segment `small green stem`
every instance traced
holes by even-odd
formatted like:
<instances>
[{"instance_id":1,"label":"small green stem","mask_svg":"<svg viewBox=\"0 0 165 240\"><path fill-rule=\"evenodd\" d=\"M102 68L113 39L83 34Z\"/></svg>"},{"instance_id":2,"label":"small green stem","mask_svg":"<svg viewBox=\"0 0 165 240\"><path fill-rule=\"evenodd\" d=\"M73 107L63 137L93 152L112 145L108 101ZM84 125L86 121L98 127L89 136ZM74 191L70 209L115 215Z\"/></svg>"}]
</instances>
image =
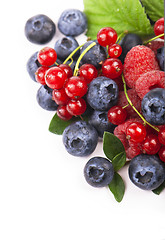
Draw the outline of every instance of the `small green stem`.
<instances>
[{"instance_id":1,"label":"small green stem","mask_svg":"<svg viewBox=\"0 0 165 240\"><path fill-rule=\"evenodd\" d=\"M127 31L125 31L121 33L118 37L116 42L119 43L120 43L121 39L129 32Z\"/></svg>"},{"instance_id":2,"label":"small green stem","mask_svg":"<svg viewBox=\"0 0 165 240\"><path fill-rule=\"evenodd\" d=\"M145 119L138 111L134 106L129 98L127 93L126 84L123 74L122 75L122 79L124 86L124 91L126 98L128 102L134 110L139 116L143 121L145 125L146 124L147 124L155 130L159 132L159 129L156 127L152 125L148 122L145 120Z\"/></svg>"},{"instance_id":3,"label":"small green stem","mask_svg":"<svg viewBox=\"0 0 165 240\"><path fill-rule=\"evenodd\" d=\"M81 60L88 50L91 49L95 44L96 46L96 42L92 42L82 53L78 59L76 63L73 75L76 76L77 76L77 75L79 68L79 64Z\"/></svg>"},{"instance_id":4,"label":"small green stem","mask_svg":"<svg viewBox=\"0 0 165 240\"><path fill-rule=\"evenodd\" d=\"M67 57L63 63L64 64L66 64L69 59L71 59L74 54L82 47L85 43L79 46Z\"/></svg>"},{"instance_id":5,"label":"small green stem","mask_svg":"<svg viewBox=\"0 0 165 240\"><path fill-rule=\"evenodd\" d=\"M163 34L161 34L155 37L148 40L143 43L145 45L151 42L152 41L153 41L159 38L164 36L164 32Z\"/></svg>"}]
</instances>

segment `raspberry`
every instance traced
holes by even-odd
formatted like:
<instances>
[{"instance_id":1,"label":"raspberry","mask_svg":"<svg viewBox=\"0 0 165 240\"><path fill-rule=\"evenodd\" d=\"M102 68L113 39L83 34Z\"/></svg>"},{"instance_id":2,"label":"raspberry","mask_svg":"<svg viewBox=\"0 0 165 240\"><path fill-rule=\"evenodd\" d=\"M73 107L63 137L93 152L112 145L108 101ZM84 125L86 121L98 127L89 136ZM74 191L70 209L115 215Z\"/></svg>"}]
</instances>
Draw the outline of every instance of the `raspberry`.
<instances>
[{"instance_id":1,"label":"raspberry","mask_svg":"<svg viewBox=\"0 0 165 240\"><path fill-rule=\"evenodd\" d=\"M153 51L149 48L143 45L138 45L134 47L127 53L124 63L124 67L123 71L126 83L130 88L135 88L135 84L137 80L140 76L141 74L154 70L160 70L156 57Z\"/></svg>"},{"instance_id":2,"label":"raspberry","mask_svg":"<svg viewBox=\"0 0 165 240\"><path fill-rule=\"evenodd\" d=\"M129 98L136 109L140 112L141 112L141 100L134 89L130 89L126 91L128 92L127 93ZM126 106L128 103L128 102L125 95L124 91L119 91L119 96L117 105L118 105L122 107ZM127 112L127 116L128 118L133 117L131 118L136 117L137 117L137 114L130 105L125 108Z\"/></svg>"},{"instance_id":3,"label":"raspberry","mask_svg":"<svg viewBox=\"0 0 165 240\"><path fill-rule=\"evenodd\" d=\"M157 40L149 42L146 46L149 47L153 52L154 50L155 56L157 53L157 49L164 47L164 41L159 39L157 39Z\"/></svg>"},{"instance_id":4,"label":"raspberry","mask_svg":"<svg viewBox=\"0 0 165 240\"><path fill-rule=\"evenodd\" d=\"M138 95L142 100L144 96L144 95L150 91L151 89L156 88L165 88L165 73L162 71L157 70L153 70L153 71L148 72L141 75L137 80L135 85L135 89Z\"/></svg>"}]
</instances>

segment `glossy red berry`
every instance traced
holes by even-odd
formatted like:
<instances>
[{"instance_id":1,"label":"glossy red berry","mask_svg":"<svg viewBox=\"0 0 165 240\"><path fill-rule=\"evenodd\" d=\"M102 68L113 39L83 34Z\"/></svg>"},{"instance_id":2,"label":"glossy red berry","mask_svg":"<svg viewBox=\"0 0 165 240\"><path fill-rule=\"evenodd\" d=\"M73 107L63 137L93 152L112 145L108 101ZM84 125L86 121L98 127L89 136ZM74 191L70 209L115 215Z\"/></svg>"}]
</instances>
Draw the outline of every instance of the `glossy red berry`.
<instances>
[{"instance_id":1,"label":"glossy red berry","mask_svg":"<svg viewBox=\"0 0 165 240\"><path fill-rule=\"evenodd\" d=\"M71 100L67 103L66 107L68 112L72 115L76 116L81 115L85 112L86 108L86 103L84 99L81 98L76 100Z\"/></svg>"},{"instance_id":2,"label":"glossy red berry","mask_svg":"<svg viewBox=\"0 0 165 240\"><path fill-rule=\"evenodd\" d=\"M138 142L137 143L141 142L145 139L146 135L146 129L144 125L138 122L134 122L132 123L127 127L126 132L127 139L128 139L134 142Z\"/></svg>"},{"instance_id":3,"label":"glossy red berry","mask_svg":"<svg viewBox=\"0 0 165 240\"><path fill-rule=\"evenodd\" d=\"M115 43L115 44L110 45L108 48L108 52L109 56L113 58L117 58L121 55L122 51L122 47L118 44Z\"/></svg>"},{"instance_id":4,"label":"glossy red berry","mask_svg":"<svg viewBox=\"0 0 165 240\"><path fill-rule=\"evenodd\" d=\"M113 106L108 112L108 119L112 124L117 125L122 124L125 120L127 116L127 113L125 109L120 106Z\"/></svg>"},{"instance_id":5,"label":"glossy red berry","mask_svg":"<svg viewBox=\"0 0 165 240\"><path fill-rule=\"evenodd\" d=\"M53 48L47 47L45 47L38 52L38 56L37 57L40 64L44 66L50 66L54 64L57 58L57 56L56 52Z\"/></svg>"},{"instance_id":6,"label":"glossy red berry","mask_svg":"<svg viewBox=\"0 0 165 240\"><path fill-rule=\"evenodd\" d=\"M52 93L52 96L54 100L57 104L58 105L66 105L67 103L70 99L67 95L64 88L60 88L62 89L54 89Z\"/></svg>"},{"instance_id":7,"label":"glossy red berry","mask_svg":"<svg viewBox=\"0 0 165 240\"><path fill-rule=\"evenodd\" d=\"M48 87L52 88L53 89L58 89L62 88L67 78L67 76L65 72L65 71L58 67L51 67L46 73L45 77L45 81Z\"/></svg>"},{"instance_id":8,"label":"glossy red berry","mask_svg":"<svg viewBox=\"0 0 165 240\"><path fill-rule=\"evenodd\" d=\"M45 81L45 77L46 71L50 68L46 66L42 66L40 67L39 67L35 73L35 77L36 81L43 85L46 85Z\"/></svg>"},{"instance_id":9,"label":"glossy red berry","mask_svg":"<svg viewBox=\"0 0 165 240\"><path fill-rule=\"evenodd\" d=\"M106 47L108 45L116 43L117 39L118 35L117 37L117 33L113 28L109 27L105 27L101 29L100 29L98 33L97 34L97 40L100 45Z\"/></svg>"},{"instance_id":10,"label":"glossy red berry","mask_svg":"<svg viewBox=\"0 0 165 240\"><path fill-rule=\"evenodd\" d=\"M98 72L94 65L90 64L84 64L80 67L79 72L80 76L84 78L86 81L88 85L93 79L97 77L98 73Z\"/></svg>"},{"instance_id":11,"label":"glossy red berry","mask_svg":"<svg viewBox=\"0 0 165 240\"><path fill-rule=\"evenodd\" d=\"M151 134L147 136L146 137L143 143L143 148L142 146L143 153L152 154L150 155L155 154L159 151L159 150L161 146L161 145L157 136L153 134Z\"/></svg>"},{"instance_id":12,"label":"glossy red berry","mask_svg":"<svg viewBox=\"0 0 165 240\"><path fill-rule=\"evenodd\" d=\"M59 106L57 110L57 114L59 118L65 121L69 120L73 117L72 116L68 111L67 112L66 105L62 105L64 106Z\"/></svg>"},{"instance_id":13,"label":"glossy red berry","mask_svg":"<svg viewBox=\"0 0 165 240\"><path fill-rule=\"evenodd\" d=\"M164 145L165 145L165 127L164 127L161 129L160 130L158 134L158 138L160 143Z\"/></svg>"},{"instance_id":14,"label":"glossy red berry","mask_svg":"<svg viewBox=\"0 0 165 240\"><path fill-rule=\"evenodd\" d=\"M58 67L64 70L67 76L67 78L69 78L73 76L73 72L71 67L69 65L65 64L62 64L58 65Z\"/></svg>"},{"instance_id":15,"label":"glossy red berry","mask_svg":"<svg viewBox=\"0 0 165 240\"><path fill-rule=\"evenodd\" d=\"M155 22L154 27L154 32L156 36L157 36L164 33L164 18L161 18ZM164 36L162 36L161 39L164 39Z\"/></svg>"},{"instance_id":16,"label":"glossy red berry","mask_svg":"<svg viewBox=\"0 0 165 240\"><path fill-rule=\"evenodd\" d=\"M69 78L65 85L65 91L68 96L73 99L77 99L80 98L86 94L87 92L88 87L86 81L85 82L84 78L77 76L71 76L73 77Z\"/></svg>"},{"instance_id":17,"label":"glossy red berry","mask_svg":"<svg viewBox=\"0 0 165 240\"><path fill-rule=\"evenodd\" d=\"M158 154L160 159L164 162L165 162L165 146L162 146L159 151Z\"/></svg>"},{"instance_id":18,"label":"glossy red berry","mask_svg":"<svg viewBox=\"0 0 165 240\"><path fill-rule=\"evenodd\" d=\"M119 59L115 58L109 58L107 59L106 59L102 65L102 71L103 75L112 79L114 79L118 77L122 74L123 68L122 62Z\"/></svg>"}]
</instances>

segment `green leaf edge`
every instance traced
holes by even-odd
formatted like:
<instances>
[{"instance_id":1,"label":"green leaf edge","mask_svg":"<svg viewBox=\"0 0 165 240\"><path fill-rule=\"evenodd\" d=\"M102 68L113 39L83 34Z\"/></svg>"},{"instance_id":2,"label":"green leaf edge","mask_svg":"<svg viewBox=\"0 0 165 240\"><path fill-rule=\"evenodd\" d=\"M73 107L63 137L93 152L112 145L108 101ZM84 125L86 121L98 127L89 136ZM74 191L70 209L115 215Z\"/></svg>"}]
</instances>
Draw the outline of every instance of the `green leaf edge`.
<instances>
[{"instance_id":1,"label":"green leaf edge","mask_svg":"<svg viewBox=\"0 0 165 240\"><path fill-rule=\"evenodd\" d=\"M115 171L114 176L111 182L108 186L113 195L117 202L121 202L123 198L125 191L125 185L123 180L121 176L116 172Z\"/></svg>"},{"instance_id":2,"label":"green leaf edge","mask_svg":"<svg viewBox=\"0 0 165 240\"><path fill-rule=\"evenodd\" d=\"M151 191L155 194L158 195L160 195L160 194L165 188L165 180L159 187Z\"/></svg>"}]
</instances>

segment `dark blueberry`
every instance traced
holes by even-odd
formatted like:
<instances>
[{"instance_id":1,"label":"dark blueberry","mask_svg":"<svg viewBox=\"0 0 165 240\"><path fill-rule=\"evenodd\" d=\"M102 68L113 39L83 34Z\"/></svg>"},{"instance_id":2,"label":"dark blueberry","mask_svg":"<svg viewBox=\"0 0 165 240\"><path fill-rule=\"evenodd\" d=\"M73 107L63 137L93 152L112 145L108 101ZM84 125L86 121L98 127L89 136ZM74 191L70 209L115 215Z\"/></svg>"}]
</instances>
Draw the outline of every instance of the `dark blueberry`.
<instances>
[{"instance_id":1,"label":"dark blueberry","mask_svg":"<svg viewBox=\"0 0 165 240\"><path fill-rule=\"evenodd\" d=\"M94 79L89 85L87 95L87 101L92 108L96 110L102 111L106 111L110 109L113 106L117 104L118 98L118 87L116 83L112 80L109 78L102 76Z\"/></svg>"},{"instance_id":2,"label":"dark blueberry","mask_svg":"<svg viewBox=\"0 0 165 240\"><path fill-rule=\"evenodd\" d=\"M28 40L33 43L40 44L44 44L50 41L53 37L56 31L56 27L54 23L50 18L45 15L41 14L37 15L36 15L27 20L25 27L25 34Z\"/></svg>"},{"instance_id":3,"label":"dark blueberry","mask_svg":"<svg viewBox=\"0 0 165 240\"><path fill-rule=\"evenodd\" d=\"M122 53L119 58L122 62L123 64L124 62L124 60L128 52L129 51L134 47L138 45L142 45L142 41L141 37L136 34L130 33L126 34L125 36L120 43L120 44L122 48Z\"/></svg>"},{"instance_id":4,"label":"dark blueberry","mask_svg":"<svg viewBox=\"0 0 165 240\"><path fill-rule=\"evenodd\" d=\"M159 65L161 70L164 71L165 69L164 63L165 65L164 60L164 54L165 48L163 47L158 49L157 48L157 53L156 57L157 57Z\"/></svg>"},{"instance_id":5,"label":"dark blueberry","mask_svg":"<svg viewBox=\"0 0 165 240\"><path fill-rule=\"evenodd\" d=\"M63 143L66 149L71 155L78 156L86 156L92 153L95 149L98 142L98 135L96 130L93 126L88 123L84 121L78 121L71 124L67 127L65 129L63 133Z\"/></svg>"},{"instance_id":6,"label":"dark blueberry","mask_svg":"<svg viewBox=\"0 0 165 240\"><path fill-rule=\"evenodd\" d=\"M165 164L161 161L157 155L153 155L141 154L139 155L138 155L131 160L129 167L129 176L131 181L138 187L144 190L151 190L155 189L161 185L164 182L165 178Z\"/></svg>"},{"instance_id":7,"label":"dark blueberry","mask_svg":"<svg viewBox=\"0 0 165 240\"><path fill-rule=\"evenodd\" d=\"M67 36L77 36L84 32L87 28L87 19L85 14L79 10L75 9L68 9L63 12L62 13L58 21L58 27L61 33L62 33Z\"/></svg>"},{"instance_id":8,"label":"dark blueberry","mask_svg":"<svg viewBox=\"0 0 165 240\"><path fill-rule=\"evenodd\" d=\"M107 56L106 49L103 47L99 45L97 41L94 42L96 42L96 45L95 45L85 53L85 54L81 60L81 64L89 63L93 65L98 69L102 67L101 63L106 60ZM82 47L80 51L80 54L91 44L95 41L93 41L89 41L85 43Z\"/></svg>"},{"instance_id":9,"label":"dark blueberry","mask_svg":"<svg viewBox=\"0 0 165 240\"><path fill-rule=\"evenodd\" d=\"M99 137L101 137L102 138L105 131L108 132L113 133L113 132L115 128L117 126L109 122L107 113L109 112L99 111L94 110L92 114L89 117L88 122L95 127L98 133Z\"/></svg>"},{"instance_id":10,"label":"dark blueberry","mask_svg":"<svg viewBox=\"0 0 165 240\"><path fill-rule=\"evenodd\" d=\"M27 70L27 71L29 74L32 80L36 82L35 75L35 73L37 70L41 65L38 61L37 57L38 53L39 52L35 52L29 59L27 62L26 66Z\"/></svg>"},{"instance_id":11,"label":"dark blueberry","mask_svg":"<svg viewBox=\"0 0 165 240\"><path fill-rule=\"evenodd\" d=\"M64 60L76 49L79 45L75 38L69 36L67 37L68 36L64 37L63 38L56 41L55 46L54 48L56 52L59 59ZM79 56L80 52L80 50L78 50L73 56L74 59L76 57Z\"/></svg>"},{"instance_id":12,"label":"dark blueberry","mask_svg":"<svg viewBox=\"0 0 165 240\"><path fill-rule=\"evenodd\" d=\"M85 178L88 183L89 184L94 187L104 187L108 185L112 181L114 174L114 169L112 164L108 159L101 157L92 157L86 164L84 170L84 174Z\"/></svg>"},{"instance_id":13,"label":"dark blueberry","mask_svg":"<svg viewBox=\"0 0 165 240\"><path fill-rule=\"evenodd\" d=\"M161 125L165 124L165 89L161 88L156 88L151 90L143 97L141 105L143 115L146 120L150 123L154 125Z\"/></svg>"},{"instance_id":14,"label":"dark blueberry","mask_svg":"<svg viewBox=\"0 0 165 240\"><path fill-rule=\"evenodd\" d=\"M53 90L46 86L42 85L38 90L37 93L36 98L39 105L44 109L49 111L53 111L57 110L58 106L55 102L56 101L52 100L52 92Z\"/></svg>"}]
</instances>

